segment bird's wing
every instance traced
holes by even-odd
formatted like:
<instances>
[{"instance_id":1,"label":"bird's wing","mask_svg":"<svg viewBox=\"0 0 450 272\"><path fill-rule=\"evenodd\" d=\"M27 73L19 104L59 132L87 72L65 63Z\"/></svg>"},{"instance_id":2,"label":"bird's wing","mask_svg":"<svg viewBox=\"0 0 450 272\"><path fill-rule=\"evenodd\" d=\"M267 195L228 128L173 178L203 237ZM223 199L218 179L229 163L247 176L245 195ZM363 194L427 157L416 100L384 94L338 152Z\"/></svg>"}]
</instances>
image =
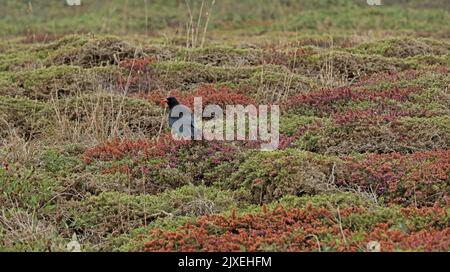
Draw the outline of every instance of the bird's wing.
<instances>
[{"instance_id":1,"label":"bird's wing","mask_svg":"<svg viewBox=\"0 0 450 272\"><path fill-rule=\"evenodd\" d=\"M169 125L170 129L177 120L191 118L191 120L193 120L193 116L191 111L187 106L181 105L177 105L177 106L169 111L168 119L169 123Z\"/></svg>"},{"instance_id":2,"label":"bird's wing","mask_svg":"<svg viewBox=\"0 0 450 272\"><path fill-rule=\"evenodd\" d=\"M173 124L178 121L180 120L186 119L186 123L190 121L190 133L191 139L194 139L195 135L196 132L201 134L201 130L198 129L195 125L194 115L190 109L186 106L182 105L177 106L175 113L173 111L175 108L170 111L168 120L169 122L169 127L172 128ZM181 126L180 130L180 133L183 133L183 128Z\"/></svg>"}]
</instances>

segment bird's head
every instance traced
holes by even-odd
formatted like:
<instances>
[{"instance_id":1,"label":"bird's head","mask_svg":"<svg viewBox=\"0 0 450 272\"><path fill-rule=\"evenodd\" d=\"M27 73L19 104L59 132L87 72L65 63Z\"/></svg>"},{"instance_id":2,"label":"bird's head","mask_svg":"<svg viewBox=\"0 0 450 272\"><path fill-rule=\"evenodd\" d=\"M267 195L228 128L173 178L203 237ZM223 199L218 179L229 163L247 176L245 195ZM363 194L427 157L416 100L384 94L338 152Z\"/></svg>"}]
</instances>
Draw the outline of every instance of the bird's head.
<instances>
[{"instance_id":1,"label":"bird's head","mask_svg":"<svg viewBox=\"0 0 450 272\"><path fill-rule=\"evenodd\" d=\"M179 105L179 104L178 100L174 97L168 97L164 99L160 102L167 104L170 109L178 105Z\"/></svg>"}]
</instances>

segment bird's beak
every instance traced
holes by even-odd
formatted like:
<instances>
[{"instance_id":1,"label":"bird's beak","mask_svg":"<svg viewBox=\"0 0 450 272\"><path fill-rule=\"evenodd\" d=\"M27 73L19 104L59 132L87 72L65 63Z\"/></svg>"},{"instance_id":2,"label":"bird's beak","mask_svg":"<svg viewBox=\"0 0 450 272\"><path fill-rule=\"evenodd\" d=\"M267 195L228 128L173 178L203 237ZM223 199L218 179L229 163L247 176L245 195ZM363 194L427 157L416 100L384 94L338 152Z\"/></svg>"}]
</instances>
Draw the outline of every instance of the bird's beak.
<instances>
[{"instance_id":1,"label":"bird's beak","mask_svg":"<svg viewBox=\"0 0 450 272\"><path fill-rule=\"evenodd\" d=\"M164 105L167 106L168 100L167 99L163 99L159 102L162 102L160 103Z\"/></svg>"}]
</instances>

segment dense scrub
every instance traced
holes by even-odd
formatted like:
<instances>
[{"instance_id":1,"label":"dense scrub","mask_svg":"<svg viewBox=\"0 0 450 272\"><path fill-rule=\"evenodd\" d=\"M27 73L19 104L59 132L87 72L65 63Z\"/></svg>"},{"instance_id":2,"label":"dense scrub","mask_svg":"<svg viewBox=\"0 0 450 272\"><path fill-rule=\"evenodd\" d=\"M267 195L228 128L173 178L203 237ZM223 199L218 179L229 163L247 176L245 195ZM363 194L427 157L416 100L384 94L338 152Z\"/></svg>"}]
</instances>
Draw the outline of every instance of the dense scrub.
<instances>
[{"instance_id":1,"label":"dense scrub","mask_svg":"<svg viewBox=\"0 0 450 272\"><path fill-rule=\"evenodd\" d=\"M299 251L362 251L371 250L366 246L372 241L377 241L384 250L446 251L449 243L448 235L450 230L447 225L448 215L445 209L435 208L417 209L413 208L405 209L392 208L388 209L372 210L360 207L342 208L315 208L311 206L307 206L302 209L296 208L285 208L280 206L272 210L264 209L263 211L239 215L234 212L228 216L217 215L202 217L192 223L190 222L174 231L167 231L156 228L150 234L151 241L145 243L145 250L150 251Z\"/></svg>"},{"instance_id":2,"label":"dense scrub","mask_svg":"<svg viewBox=\"0 0 450 272\"><path fill-rule=\"evenodd\" d=\"M186 8L182 1L149 1L148 14L135 2L117 5L117 1L83 1L83 7L69 9L53 1L25 6L21 1L7 1L0 3L0 32L9 35L0 41L0 251L67 251L66 244L76 237L84 251L448 251L450 242L449 218L450 164L450 29L441 23L450 20L446 1L403 1L399 4L388 1L384 7L369 7L359 1L281 1L278 8L271 8L274 1L217 1L205 33L186 33ZM235 104L247 105L280 104L280 149L262 153L259 141L174 141L167 126L167 111L159 101L169 95L174 96L191 108L195 97L202 96L204 106ZM193 5L192 10L196 16L200 7Z\"/></svg>"}]
</instances>

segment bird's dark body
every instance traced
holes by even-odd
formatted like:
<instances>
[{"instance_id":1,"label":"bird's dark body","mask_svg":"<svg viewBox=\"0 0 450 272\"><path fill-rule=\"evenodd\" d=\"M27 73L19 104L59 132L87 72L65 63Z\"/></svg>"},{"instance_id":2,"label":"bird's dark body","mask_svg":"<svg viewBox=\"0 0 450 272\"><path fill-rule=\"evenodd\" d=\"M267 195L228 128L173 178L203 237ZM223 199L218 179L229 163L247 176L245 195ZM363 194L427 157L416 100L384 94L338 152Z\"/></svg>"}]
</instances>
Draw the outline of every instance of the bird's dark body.
<instances>
[{"instance_id":1,"label":"bird's dark body","mask_svg":"<svg viewBox=\"0 0 450 272\"><path fill-rule=\"evenodd\" d=\"M190 123L190 126L187 128L191 131L184 131L188 126L180 126L177 131L174 132L180 135L186 136L193 140L195 136L195 133L197 130L194 123L194 116L191 111L187 106L181 104L173 97L167 98L167 103L169 107L168 122L169 127L172 131L174 124L178 121L181 123L187 124Z\"/></svg>"}]
</instances>

